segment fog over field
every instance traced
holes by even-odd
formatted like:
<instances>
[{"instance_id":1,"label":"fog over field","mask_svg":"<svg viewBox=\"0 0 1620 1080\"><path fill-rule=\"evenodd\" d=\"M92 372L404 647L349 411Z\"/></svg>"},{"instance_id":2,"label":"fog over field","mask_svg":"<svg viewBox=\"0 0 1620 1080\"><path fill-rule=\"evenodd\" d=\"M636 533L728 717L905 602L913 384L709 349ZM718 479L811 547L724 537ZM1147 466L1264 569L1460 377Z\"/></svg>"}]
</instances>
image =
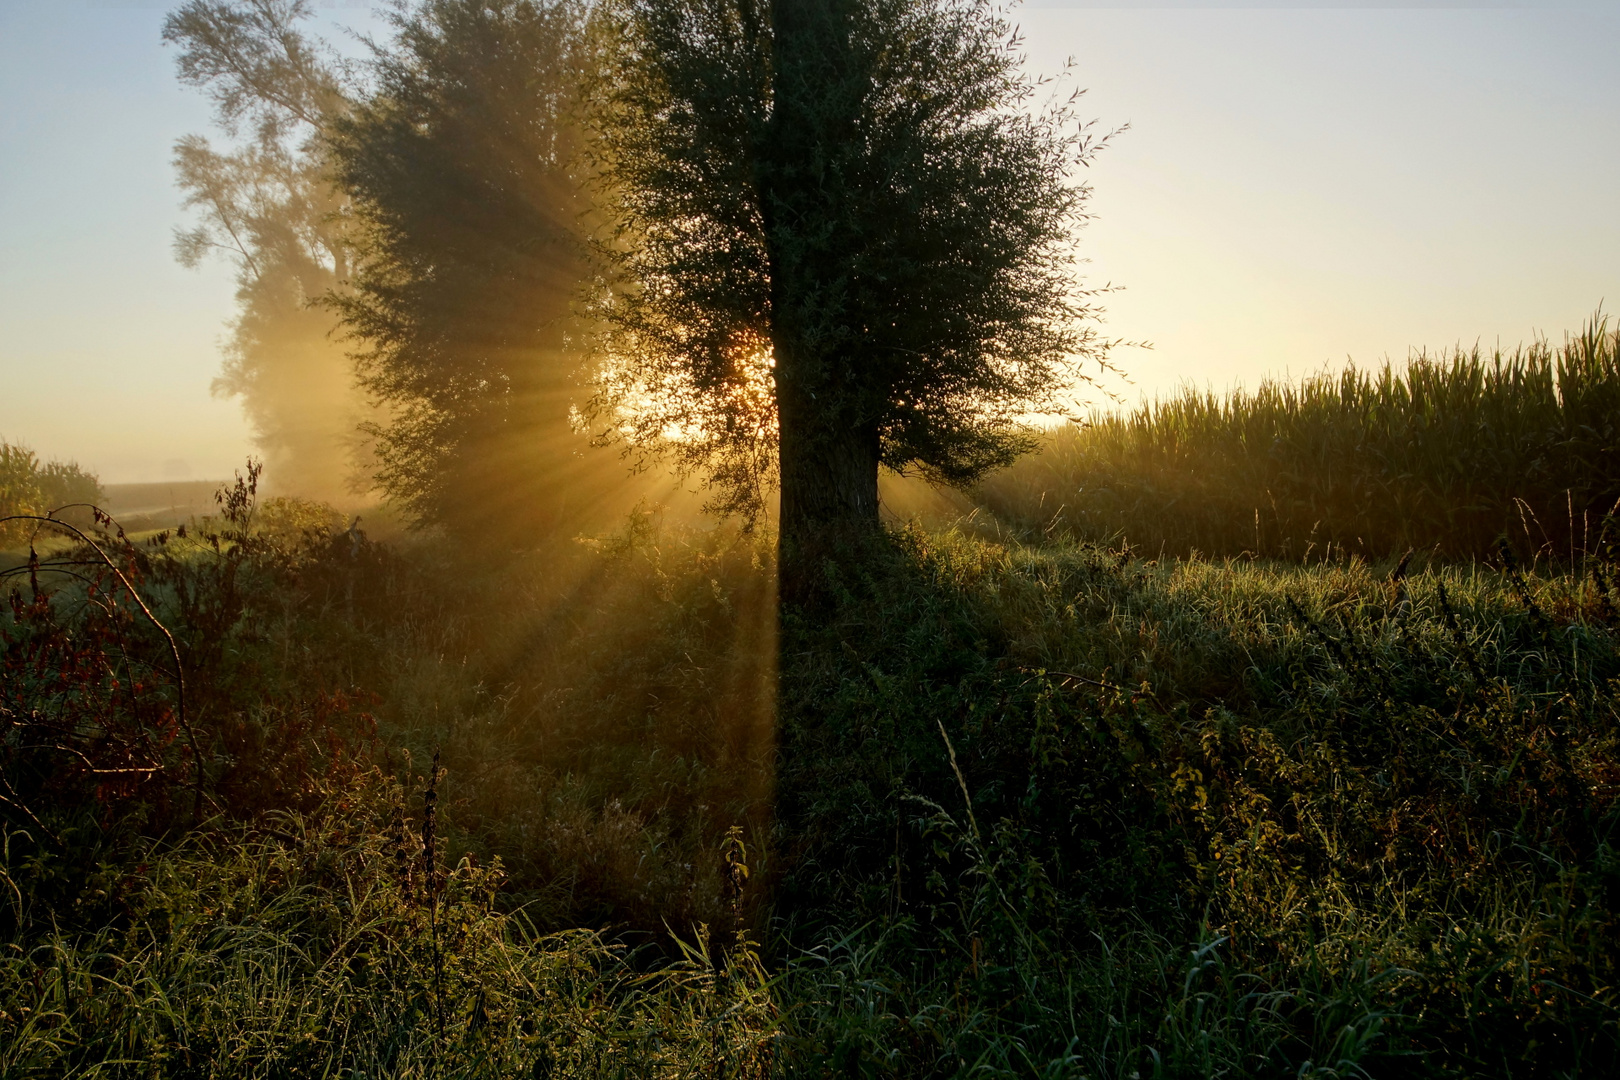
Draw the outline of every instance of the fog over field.
<instances>
[{"instance_id":1,"label":"fog over field","mask_svg":"<svg viewBox=\"0 0 1620 1080\"><path fill-rule=\"evenodd\" d=\"M1043 3L1018 10L1033 68L1052 72L1072 55L1085 115L1130 128L1087 171L1096 217L1079 241L1092 281L1126 286L1106 299L1108 334L1156 346L1119 357L1133 384L1113 387L1128 400L1172 390L1185 380L1216 388L1343 363L1404 359L1409 349L1557 336L1620 292L1613 255L1620 229L1608 202L1620 179L1620 80L1606 52L1620 21L1598 5L1318 8L1298 3L1237 11L1206 3L1151 10ZM4 0L0 4L0 91L11 106L0 130L0 367L0 434L54 457L76 458L112 482L223 477L255 446L245 399L214 393L234 305L231 268L217 259L188 271L172 259L171 234L195 220L182 211L170 161L177 138L212 132L207 101L174 80L174 52L159 42L164 5ZM385 25L361 3L318 4L314 28L350 58L365 54L354 33L378 33ZM338 477L309 478L310 493L331 492ZM327 396L319 377L302 391Z\"/></svg>"}]
</instances>

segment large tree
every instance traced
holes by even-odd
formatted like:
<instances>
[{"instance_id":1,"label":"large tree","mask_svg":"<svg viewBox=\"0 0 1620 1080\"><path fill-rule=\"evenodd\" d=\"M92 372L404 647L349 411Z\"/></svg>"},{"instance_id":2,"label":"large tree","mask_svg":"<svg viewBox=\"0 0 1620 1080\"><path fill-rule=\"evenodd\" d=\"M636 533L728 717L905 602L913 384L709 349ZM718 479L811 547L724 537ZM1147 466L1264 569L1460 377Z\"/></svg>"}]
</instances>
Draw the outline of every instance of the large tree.
<instances>
[{"instance_id":1,"label":"large tree","mask_svg":"<svg viewBox=\"0 0 1620 1080\"><path fill-rule=\"evenodd\" d=\"M584 505L600 494L603 478L570 421L579 386L577 351L569 347L572 306L584 274L582 231L586 209L577 175L577 128L573 121L581 77L583 10L570 0L428 0L394 13L394 39L375 54L372 92L328 132L336 177L355 203L358 260L352 291L339 300L367 389L391 408L391 419L374 427L381 483L420 522L446 525L490 539L515 539L578 524Z\"/></svg>"},{"instance_id":2,"label":"large tree","mask_svg":"<svg viewBox=\"0 0 1620 1080\"><path fill-rule=\"evenodd\" d=\"M1076 284L1073 243L1089 191L1073 175L1099 146L1063 100L1041 104L1041 85L1022 72L1015 29L989 3L961 0L625 0L607 9L594 91L594 166L613 226L600 237L606 271L593 300L602 325L602 389L593 411L607 433L664 445L686 465L709 470L723 507L755 508L773 480L780 485L781 532L787 548L877 526L880 465L960 485L1010 461L1031 444L1030 414L1061 410L1086 361L1103 361L1107 345L1091 331L1089 295Z\"/></svg>"},{"instance_id":3,"label":"large tree","mask_svg":"<svg viewBox=\"0 0 1620 1080\"><path fill-rule=\"evenodd\" d=\"M176 48L180 81L206 93L215 105L216 125L231 143L222 150L198 134L178 141L174 162L187 207L196 212L195 224L177 234L176 255L188 266L220 253L236 266L238 308L215 393L240 397L275 486L322 498L341 498L360 477L357 426L367 411L341 344L333 336L337 319L319 303L349 276L343 196L327 179L322 131L349 107L340 62L299 25L311 13L308 0L190 0L166 17L163 40Z\"/></svg>"}]
</instances>

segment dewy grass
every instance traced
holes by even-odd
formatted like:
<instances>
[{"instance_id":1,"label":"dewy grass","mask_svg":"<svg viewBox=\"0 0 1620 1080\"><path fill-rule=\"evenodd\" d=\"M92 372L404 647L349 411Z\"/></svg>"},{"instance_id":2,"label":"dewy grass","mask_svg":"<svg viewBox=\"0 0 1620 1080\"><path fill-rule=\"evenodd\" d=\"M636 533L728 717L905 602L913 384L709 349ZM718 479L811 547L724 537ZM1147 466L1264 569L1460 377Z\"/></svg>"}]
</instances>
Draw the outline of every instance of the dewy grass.
<instances>
[{"instance_id":1,"label":"dewy grass","mask_svg":"<svg viewBox=\"0 0 1620 1080\"><path fill-rule=\"evenodd\" d=\"M1023 547L913 531L890 566L849 582L834 613L788 632L779 813L790 848L778 854L795 908L785 935L812 958L788 968L806 1056L829 1067L852 1061L906 1075L1587 1075L1620 1062L1620 1014L1614 981L1620 934L1611 901L1618 760L1615 635L1589 578L1460 567L1400 575L1356 560L1319 567L1199 559L1149 563L1086 547Z\"/></svg>"},{"instance_id":2,"label":"dewy grass","mask_svg":"<svg viewBox=\"0 0 1620 1080\"><path fill-rule=\"evenodd\" d=\"M186 650L212 796L228 814L198 826L162 808L158 785L99 788L48 747L4 742L5 776L61 838L53 848L12 823L0 899L0 1075L1058 1076L1581 1076L1620 1070L1617 635L1607 562L1523 561L1511 568L1430 560L1151 559L1082 542L1013 543L908 527L855 562L827 566L818 608L774 608L768 540L649 527L492 566L430 544L392 552L324 533L305 550L244 546L234 579L217 574L211 547L158 574L166 549L150 548L155 600ZM62 591L57 619L0 623L10 671L84 654L97 613ZM78 721L73 698L24 701L30 682L8 681L5 724L47 705ZM424 850L425 769L438 752L433 859ZM123 697L83 696L104 723Z\"/></svg>"},{"instance_id":3,"label":"dewy grass","mask_svg":"<svg viewBox=\"0 0 1620 1080\"><path fill-rule=\"evenodd\" d=\"M1449 558L1489 557L1503 532L1523 551L1568 560L1617 539L1604 525L1620 497L1620 334L1597 318L1558 347L1542 342L1509 353L1463 350L1370 370L1352 368L1292 385L1267 380L1255 390L1222 396L1190 389L1126 413L1101 414L1053 432L1041 452L986 480L977 494L984 504L1028 533L1118 544L1123 539L1145 554L1254 556L1299 560L1398 556L1407 549Z\"/></svg>"},{"instance_id":4,"label":"dewy grass","mask_svg":"<svg viewBox=\"0 0 1620 1080\"><path fill-rule=\"evenodd\" d=\"M689 949L681 963L646 970L593 932L535 935L519 913L499 914L491 904L503 876L499 863L480 865L465 859L433 884L399 875L386 820L400 793L375 780L338 792L312 814L270 816L254 828L221 828L171 847L153 846L141 861L105 878L103 903L116 913L104 926L62 927L12 887L11 931L0 959L0 1076L145 1076L276 1077L331 1074L399 1077L626 1076L764 1075L773 1024L765 979L749 951L734 951L719 967L703 949ZM28 870L8 864L4 885L26 887Z\"/></svg>"}]
</instances>

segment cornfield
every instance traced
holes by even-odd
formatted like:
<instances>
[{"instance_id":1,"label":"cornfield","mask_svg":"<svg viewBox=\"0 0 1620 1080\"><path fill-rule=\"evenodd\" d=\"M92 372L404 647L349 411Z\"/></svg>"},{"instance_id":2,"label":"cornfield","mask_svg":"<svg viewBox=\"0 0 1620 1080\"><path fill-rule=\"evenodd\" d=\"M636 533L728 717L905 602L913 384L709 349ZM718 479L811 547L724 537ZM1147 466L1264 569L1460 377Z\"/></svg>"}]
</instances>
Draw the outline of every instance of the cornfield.
<instances>
[{"instance_id":1,"label":"cornfield","mask_svg":"<svg viewBox=\"0 0 1620 1080\"><path fill-rule=\"evenodd\" d=\"M1266 380L1255 390L1222 396L1190 389L1123 414L1101 414L1052 432L1042 452L989 479L976 495L996 516L1042 535L1127 543L1146 554L1274 557L1295 560L1355 554L1376 558L1414 550L1447 559L1487 557L1504 534L1521 551L1574 560L1605 542L1604 523L1620 498L1620 331L1596 317L1559 346L1541 341L1511 352L1458 349L1435 357L1421 352L1406 365L1317 376L1295 385Z\"/></svg>"}]
</instances>

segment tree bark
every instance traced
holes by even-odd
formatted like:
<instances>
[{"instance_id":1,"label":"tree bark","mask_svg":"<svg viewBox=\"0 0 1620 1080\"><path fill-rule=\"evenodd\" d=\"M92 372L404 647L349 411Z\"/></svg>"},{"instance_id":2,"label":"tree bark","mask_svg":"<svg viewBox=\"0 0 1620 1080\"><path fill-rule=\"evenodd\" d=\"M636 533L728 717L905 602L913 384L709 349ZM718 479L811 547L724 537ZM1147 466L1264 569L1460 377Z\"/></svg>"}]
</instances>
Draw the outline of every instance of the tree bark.
<instances>
[{"instance_id":1,"label":"tree bark","mask_svg":"<svg viewBox=\"0 0 1620 1080\"><path fill-rule=\"evenodd\" d=\"M797 393L791 383L778 392L780 475L780 530L786 544L817 547L820 540L834 541L858 533L875 531L879 523L878 500L879 436L874 428L838 424L838 418L822 407L813 393Z\"/></svg>"},{"instance_id":2,"label":"tree bark","mask_svg":"<svg viewBox=\"0 0 1620 1080\"><path fill-rule=\"evenodd\" d=\"M851 384L860 364L830 351L827 331L844 320L837 306L851 258L853 238L844 226L846 192L836 172L836 149L848 142L863 93L849 53L847 17L840 0L776 0L773 4L773 105L761 194L771 279L771 313L779 431L780 529L784 573L793 577L793 564L804 564L877 530L880 439L876 422L861 415L865 388Z\"/></svg>"}]
</instances>

